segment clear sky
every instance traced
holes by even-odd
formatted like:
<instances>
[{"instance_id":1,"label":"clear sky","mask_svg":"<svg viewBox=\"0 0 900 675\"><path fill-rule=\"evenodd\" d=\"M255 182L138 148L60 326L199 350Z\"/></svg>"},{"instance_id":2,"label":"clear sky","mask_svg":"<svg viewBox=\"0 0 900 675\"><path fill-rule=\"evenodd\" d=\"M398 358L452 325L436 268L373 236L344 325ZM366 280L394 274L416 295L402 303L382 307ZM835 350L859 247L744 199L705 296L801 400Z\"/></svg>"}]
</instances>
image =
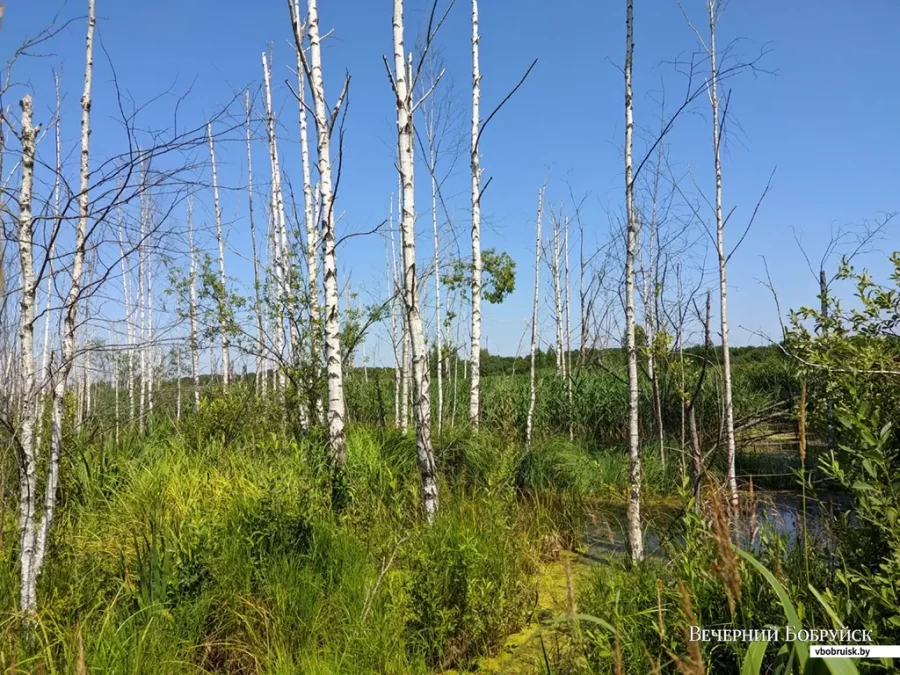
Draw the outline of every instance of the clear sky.
<instances>
[{"instance_id":1,"label":"clear sky","mask_svg":"<svg viewBox=\"0 0 900 675\"><path fill-rule=\"evenodd\" d=\"M727 238L736 241L774 167L778 169L755 225L729 266L731 338L738 344L759 343L754 330L777 335L778 320L770 294L762 285L764 255L784 308L815 302L816 285L793 239L797 231L815 259L835 224L857 223L900 208L900 41L900 5L894 0L730 0L720 25L719 46L741 36L738 54L748 57L770 50L759 66L769 72L730 80L733 122L724 153L725 211L736 207ZM536 194L549 168L551 200L568 199L567 179L577 199L589 194L583 212L588 250L609 241L610 224L622 211L624 2L565 0L557 2L481 0L483 111L491 110L535 58L540 59L529 79L488 128L481 147L485 177L493 179L484 198L485 246L507 250L520 266L516 291L502 306L485 308L485 339L492 352L515 353L530 315ZM120 85L138 104L170 91L143 113L144 127L168 126L177 96L188 93L177 113L185 126L199 125L245 88L261 83L260 53L274 43L276 99L285 172L299 185L296 104L284 81L295 81L286 0L161 0L151 3L126 0L97 0L98 18L94 110L94 151L98 157L122 147L111 83L113 65ZM343 175L339 193L340 235L370 229L386 218L391 193L396 191L394 107L381 55L391 53L391 3L386 0L320 0L321 29L333 31L324 54L328 94L333 101L346 70L352 75ZM684 79L674 72L671 61L688 58L697 44L675 0L635 0L635 118L640 131L636 153L642 155L650 129L657 129L663 84L670 110L684 96ZM53 107L51 68L63 64L66 142L75 149L83 61L84 21L75 22L41 51L47 56L20 61L13 77L34 91L38 121L49 122ZM701 98L678 123L668 147L678 175L692 173L707 194L711 194L708 104ZM461 138L466 142L470 78L470 4L458 0L438 40L462 116ZM63 6L49 0L8 0L0 38L0 58L7 59L21 40L43 27L58 10L63 20L85 14L86 2L71 0ZM349 241L341 250L342 281L352 269L352 284L365 301L383 293L384 251L380 236ZM222 205L229 228L229 273L246 281L250 267L238 257L249 250L243 193L226 191ZM467 158L463 154L445 188L462 254L468 254ZM432 259L426 171L419 167L419 254L423 265ZM219 180L238 187L244 177L242 145L223 146ZM422 28L429 2L407 0L407 47ZM260 184L267 176L266 150L260 141L253 160ZM683 0L699 26L703 26L705 1ZM896 228L890 228L879 250L893 251ZM198 207L207 225L211 223L211 205ZM12 105L24 90L18 87L3 102ZM879 255L870 259L875 270L885 269Z\"/></svg>"}]
</instances>

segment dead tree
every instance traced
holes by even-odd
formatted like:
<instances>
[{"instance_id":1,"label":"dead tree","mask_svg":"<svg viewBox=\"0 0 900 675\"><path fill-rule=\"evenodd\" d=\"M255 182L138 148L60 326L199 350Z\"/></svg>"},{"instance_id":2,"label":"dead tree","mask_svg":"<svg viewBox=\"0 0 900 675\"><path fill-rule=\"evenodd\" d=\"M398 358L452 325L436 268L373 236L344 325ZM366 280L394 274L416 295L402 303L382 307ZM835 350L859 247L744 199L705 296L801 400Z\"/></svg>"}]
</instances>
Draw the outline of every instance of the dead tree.
<instances>
[{"instance_id":1,"label":"dead tree","mask_svg":"<svg viewBox=\"0 0 900 675\"><path fill-rule=\"evenodd\" d=\"M218 247L219 285L216 294L221 347L223 373L222 378L223 394L228 392L231 365L229 327L227 300L227 282L225 262L225 245L222 227L222 217L219 196L216 160L211 123L207 123L207 134L209 147L216 228L216 235Z\"/></svg>"},{"instance_id":2,"label":"dead tree","mask_svg":"<svg viewBox=\"0 0 900 675\"><path fill-rule=\"evenodd\" d=\"M394 62L393 87L397 108L399 172L403 197L400 225L403 273L403 299L411 353L414 387L414 405L417 448L426 517L430 523L438 507L438 496L434 456L431 444L430 376L419 304L419 291L416 267L415 242L414 121L413 94L415 83L412 79L412 54L407 65L404 46L403 0L394 0L393 21Z\"/></svg>"},{"instance_id":3,"label":"dead tree","mask_svg":"<svg viewBox=\"0 0 900 675\"><path fill-rule=\"evenodd\" d=\"M529 405L526 423L526 433L525 437L526 447L530 449L532 443L533 429L533 419L536 402L536 355L539 330L538 321L540 288L539 281L539 275L542 247L541 227L543 216L543 210L544 186L539 191L538 208L536 222L535 279L531 334L529 390Z\"/></svg>"},{"instance_id":4,"label":"dead tree","mask_svg":"<svg viewBox=\"0 0 900 675\"><path fill-rule=\"evenodd\" d=\"M323 270L325 297L325 353L327 366L329 451L332 464L336 471L342 472L346 461L345 416L344 383L339 314L334 207L335 194L332 180L331 137L333 126L341 109L345 93L341 94L333 110L329 112L326 104L317 0L307 0L307 31L309 42L309 59L305 55L302 44L295 44L312 94L317 140L321 233L323 249ZM347 91L348 79L342 91Z\"/></svg>"},{"instance_id":5,"label":"dead tree","mask_svg":"<svg viewBox=\"0 0 900 675\"><path fill-rule=\"evenodd\" d=\"M248 198L249 223L252 248L252 257L254 276L254 306L257 332L255 388L258 394L265 396L267 380L264 376L264 356L265 334L263 320L259 259L257 249L257 239L253 206L253 182L251 126L252 114L249 90L245 92L246 130L247 164Z\"/></svg>"},{"instance_id":6,"label":"dead tree","mask_svg":"<svg viewBox=\"0 0 900 675\"><path fill-rule=\"evenodd\" d=\"M199 413L200 403L200 374L198 328L198 304L196 282L196 249L194 240L193 221L193 198L189 197L187 201L187 226L188 230L190 266L189 275L189 306L190 328L190 340L193 387L194 411Z\"/></svg>"},{"instance_id":7,"label":"dead tree","mask_svg":"<svg viewBox=\"0 0 900 675\"><path fill-rule=\"evenodd\" d=\"M634 132L632 78L634 44L633 33L633 0L626 0L626 53L624 74L625 78L625 199L627 225L625 279L626 304L625 309L628 382L628 437L630 457L630 481L627 525L629 550L632 561L637 562L643 560L643 545L640 516L641 496L641 453L638 418L639 390L636 343L635 338L635 261L638 221L635 209L633 165L632 161Z\"/></svg>"},{"instance_id":8,"label":"dead tree","mask_svg":"<svg viewBox=\"0 0 900 675\"><path fill-rule=\"evenodd\" d=\"M478 144L481 129L480 108L480 84L481 80L479 59L478 0L472 0L472 114L471 137L471 197L472 219L471 229L472 251L472 276L471 291L472 315L470 373L470 398L469 421L477 429L480 422L480 365L481 331L482 269L481 234L481 169Z\"/></svg>"},{"instance_id":9,"label":"dead tree","mask_svg":"<svg viewBox=\"0 0 900 675\"><path fill-rule=\"evenodd\" d=\"M281 364L285 358L285 346L284 323L285 308L288 303L288 276L285 258L288 253L284 247L285 239L282 235L284 227L284 207L281 183L281 172L278 157L274 112L271 99L271 73L266 54L262 53L262 62L265 90L265 106L271 175L271 199L270 206L271 220L272 264L275 274L275 296L273 342L275 356L279 363L277 370L277 389L284 395L287 380Z\"/></svg>"}]
</instances>

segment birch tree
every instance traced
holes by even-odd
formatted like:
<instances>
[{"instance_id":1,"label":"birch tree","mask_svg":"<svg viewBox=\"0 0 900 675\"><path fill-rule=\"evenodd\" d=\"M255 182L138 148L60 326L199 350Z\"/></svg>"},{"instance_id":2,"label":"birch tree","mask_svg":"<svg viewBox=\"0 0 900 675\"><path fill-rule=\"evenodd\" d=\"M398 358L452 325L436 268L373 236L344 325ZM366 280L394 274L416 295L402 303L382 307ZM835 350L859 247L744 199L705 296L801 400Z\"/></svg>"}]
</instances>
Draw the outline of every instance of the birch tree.
<instances>
[{"instance_id":1,"label":"birch tree","mask_svg":"<svg viewBox=\"0 0 900 675\"><path fill-rule=\"evenodd\" d=\"M284 313L287 302L287 278L284 260L286 253L283 249L281 231L284 212L283 197L281 186L281 172L279 163L275 130L275 120L271 97L271 74L266 55L262 53L262 62L265 90L265 100L266 122L269 150L271 174L271 201L270 205L271 217L272 264L275 272L276 298L274 314L275 326L273 332L274 350L277 358L282 361L285 357ZM278 391L284 392L287 384L283 367L278 367L277 372Z\"/></svg>"},{"instance_id":2,"label":"birch tree","mask_svg":"<svg viewBox=\"0 0 900 675\"><path fill-rule=\"evenodd\" d=\"M218 248L219 286L216 295L217 299L219 327L221 343L222 365L223 374L222 379L223 394L228 392L231 365L229 327L227 300L227 282L225 260L225 245L222 227L222 217L219 196L216 160L211 123L207 123L207 135L209 148L216 229L216 233Z\"/></svg>"},{"instance_id":3,"label":"birch tree","mask_svg":"<svg viewBox=\"0 0 900 675\"><path fill-rule=\"evenodd\" d=\"M34 442L36 417L36 390L34 352L35 297L36 291L33 251L34 238L32 208L37 130L32 123L33 105L31 96L26 94L21 101L21 124L20 137L22 146L21 177L17 239L22 287L19 318L20 365L21 381L20 427L18 444L20 475L19 527L20 532L20 608L26 612L34 612L36 608L35 588L37 574L35 521L36 517L37 472Z\"/></svg>"},{"instance_id":4,"label":"birch tree","mask_svg":"<svg viewBox=\"0 0 900 675\"><path fill-rule=\"evenodd\" d=\"M47 276L45 292L44 329L41 364L39 375L41 382L37 403L35 448L39 450L42 446L42 434L44 422L45 389L50 386L51 374L49 369L51 349L51 337L50 333L51 319L54 313L51 304L52 297L53 265L56 237L52 235L47 254ZM61 140L61 99L59 74L54 71L54 87L56 95L56 113L54 122L55 142L56 172L54 178L54 231L59 232L61 220L61 193L62 171Z\"/></svg>"},{"instance_id":5,"label":"birch tree","mask_svg":"<svg viewBox=\"0 0 900 675\"><path fill-rule=\"evenodd\" d=\"M23 561L20 594L21 609L30 614L36 610L36 588L37 580L45 559L49 532L54 517L59 471L59 461L62 448L62 427L64 398L67 381L75 355L78 304L82 291L81 283L85 257L89 203L90 169L89 165L90 147L90 122L93 64L93 50L95 19L95 0L88 0L88 22L86 40L86 63L81 108L80 188L78 200L78 219L75 234L71 284L63 307L64 317L61 364L53 388L51 419L51 439L42 517L34 535L23 537L22 556ZM24 564L27 548L23 543L33 536L32 559L28 565ZM37 494L33 490L28 498L32 501L30 524L33 528L34 503Z\"/></svg>"},{"instance_id":6,"label":"birch tree","mask_svg":"<svg viewBox=\"0 0 900 675\"><path fill-rule=\"evenodd\" d=\"M728 332L727 307L727 255L724 242L725 217L723 211L722 196L721 134L720 103L718 93L718 80L720 76L718 68L716 45L716 31L718 18L722 5L720 0L706 0L709 31L709 42L706 50L709 58L710 68L710 76L708 82L708 90L711 109L713 162L715 174L715 197L716 247L718 264L720 313L720 328L722 345L724 428L727 453L727 480L730 496L731 517L735 518L738 512L739 502L735 467L736 453L731 365Z\"/></svg>"},{"instance_id":7,"label":"birch tree","mask_svg":"<svg viewBox=\"0 0 900 675\"><path fill-rule=\"evenodd\" d=\"M152 260L153 251L152 240L153 229L152 214L149 196L147 194L146 199L146 208L142 218L146 219L147 229L146 241L142 243L144 252L145 276L147 287L147 348L149 352L147 362L147 397L148 425L153 422L155 372L155 359L156 347L154 334L153 297L153 282L154 270ZM142 198L146 195L142 191Z\"/></svg>"},{"instance_id":8,"label":"birch tree","mask_svg":"<svg viewBox=\"0 0 900 675\"><path fill-rule=\"evenodd\" d=\"M304 223L306 235L306 259L308 287L308 300L310 343L310 356L314 362L319 362L319 343L317 338L321 332L321 309L319 305L318 275L319 259L318 252L320 243L319 234L315 221L313 211L314 199L311 178L308 135L308 125L306 95L307 88L304 75L303 58L303 34L299 0L293 0L291 7L291 18L295 44L298 80L297 96L298 100L299 129L304 202Z\"/></svg>"},{"instance_id":9,"label":"birch tree","mask_svg":"<svg viewBox=\"0 0 900 675\"><path fill-rule=\"evenodd\" d=\"M479 59L478 0L472 0L472 113L471 136L471 201L472 217L471 230L472 252L471 314L472 318L470 369L470 398L469 421L477 429L480 422L480 367L481 333L482 269L481 234L481 169L478 144L481 129L480 110L480 84L481 80Z\"/></svg>"},{"instance_id":10,"label":"birch tree","mask_svg":"<svg viewBox=\"0 0 900 675\"><path fill-rule=\"evenodd\" d=\"M194 411L199 413L200 403L200 374L198 328L198 306L196 282L196 249L194 240L193 221L193 197L189 196L187 202L187 220L190 267L189 272L189 307L190 329L190 341L193 387Z\"/></svg>"},{"instance_id":11,"label":"birch tree","mask_svg":"<svg viewBox=\"0 0 900 675\"><path fill-rule=\"evenodd\" d=\"M251 126L252 114L249 90L245 92L246 132L247 166L248 196L248 206L254 277L254 306L256 319L257 337L256 372L255 379L256 389L258 394L265 396L267 379L263 377L265 333L264 329L263 318L259 261L257 249L257 239L253 206L253 182Z\"/></svg>"},{"instance_id":12,"label":"birch tree","mask_svg":"<svg viewBox=\"0 0 900 675\"><path fill-rule=\"evenodd\" d=\"M482 169L480 161L480 140L488 123L505 103L509 100L522 84L538 61L533 62L518 83L482 122L480 110L481 89L480 54L479 15L478 0L472 0L471 24L472 32L471 44L472 52L472 111L470 157L471 181L471 208L472 212L471 235L472 247L471 316L470 394L469 421L476 430L480 423L480 368L482 320L481 309L483 287L482 283L483 261L481 242L481 200L484 189L481 184Z\"/></svg>"},{"instance_id":13,"label":"birch tree","mask_svg":"<svg viewBox=\"0 0 900 675\"><path fill-rule=\"evenodd\" d=\"M626 0L626 50L624 74L625 84L625 146L624 151L625 173L625 199L627 226L625 276L625 307L628 384L628 435L630 459L630 481L627 524L629 550L632 561L637 562L643 560L643 545L640 516L641 496L641 452L638 419L639 389L636 345L635 338L635 258L638 222L635 208L633 170L633 135L634 131L632 79L634 45L633 32L633 0Z\"/></svg>"},{"instance_id":14,"label":"birch tree","mask_svg":"<svg viewBox=\"0 0 900 675\"><path fill-rule=\"evenodd\" d=\"M397 111L399 173L402 186L402 209L400 215L404 306L410 344L414 385L414 404L418 462L422 484L424 508L427 520L431 523L438 508L438 492L435 459L431 442L431 413L428 359L419 309L419 293L415 254L415 229L414 124L413 116L415 108L412 96L416 85L412 78L412 58L410 53L409 65L405 59L403 11L403 0L394 0L393 22L394 68L392 79Z\"/></svg>"},{"instance_id":15,"label":"birch tree","mask_svg":"<svg viewBox=\"0 0 900 675\"><path fill-rule=\"evenodd\" d=\"M564 344L563 313L562 297L560 233L562 214L555 215L551 206L551 214L553 229L552 237L553 249L553 256L551 262L551 269L554 291L554 315L556 327L556 338L555 351L557 374L561 377L565 377Z\"/></svg>"},{"instance_id":16,"label":"birch tree","mask_svg":"<svg viewBox=\"0 0 900 675\"><path fill-rule=\"evenodd\" d=\"M533 307L531 326L530 364L529 387L529 405L526 423L526 448L530 448L532 443L533 429L533 419L536 402L536 355L539 331L538 320L540 287L539 276L542 248L542 240L541 231L543 211L544 186L539 191L536 224L535 277Z\"/></svg>"},{"instance_id":17,"label":"birch tree","mask_svg":"<svg viewBox=\"0 0 900 675\"><path fill-rule=\"evenodd\" d=\"M126 335L126 344L129 409L129 424L133 424L135 415L135 385L134 342L132 309L128 280L131 273L127 266L127 262L122 229L122 210L120 205L117 211L117 229L123 289L123 295Z\"/></svg>"},{"instance_id":18,"label":"birch tree","mask_svg":"<svg viewBox=\"0 0 900 675\"><path fill-rule=\"evenodd\" d=\"M336 252L336 241L334 227L334 194L332 182L331 141L332 128L343 102L343 93L330 115L326 104L317 0L307 0L307 31L309 42L309 58L307 59L301 43L295 45L301 58L301 63L309 84L314 106L314 118L316 127L321 231L323 250L323 269L325 300L325 346L327 369L329 454L334 469L342 473L346 460L345 415L344 384L339 315Z\"/></svg>"}]
</instances>

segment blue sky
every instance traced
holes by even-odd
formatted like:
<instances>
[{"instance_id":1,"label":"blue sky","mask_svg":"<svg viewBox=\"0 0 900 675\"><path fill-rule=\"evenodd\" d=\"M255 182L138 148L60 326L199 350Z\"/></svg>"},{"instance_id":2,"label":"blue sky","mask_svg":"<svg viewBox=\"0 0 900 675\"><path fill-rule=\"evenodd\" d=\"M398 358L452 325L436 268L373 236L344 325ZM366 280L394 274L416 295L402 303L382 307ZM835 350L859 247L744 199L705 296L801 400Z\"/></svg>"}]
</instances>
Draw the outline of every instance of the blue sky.
<instances>
[{"instance_id":1,"label":"blue sky","mask_svg":"<svg viewBox=\"0 0 900 675\"><path fill-rule=\"evenodd\" d=\"M764 255L784 309L815 301L816 286L793 238L796 230L816 259L834 225L860 222L900 208L897 163L900 149L900 44L896 40L900 5L893 0L811 0L738 2L731 0L720 24L719 46L741 36L739 53L749 57L770 49L760 66L770 72L731 80L734 123L723 154L725 208L737 207L727 239L735 242L774 167L778 170L754 227L729 266L730 318L734 343L760 343L755 331L776 335L778 320L770 294L762 285ZM493 178L484 198L485 244L508 251L520 266L516 291L502 306L485 309L485 338L492 352L515 353L530 316L536 193L550 169L552 201L568 199L567 179L578 199L589 193L583 212L588 250L609 241L610 221L621 214L623 110L624 3L569 0L553 4L529 0L506 2L481 0L483 110L490 111L536 57L539 61L529 80L492 123L481 144L485 178ZM167 126L178 94L191 90L178 112L185 125L199 125L245 87L261 83L260 53L274 43L275 96L285 172L299 184L296 103L284 83L294 62L285 1L265 0L251 4L229 0L162 0L154 3L98 0L93 149L97 156L113 153L120 144L108 57L122 86L139 103L172 91L145 111L145 126ZM381 56L391 52L391 3L386 0L320 0L321 27L334 30L324 54L328 94L333 101L346 70L352 75L343 175L339 196L340 234L371 229L386 217L390 195L395 191L393 103ZM635 115L638 128L657 128L663 84L670 107L683 95L684 83L669 62L689 57L697 43L674 0L635 0ZM20 61L13 76L34 91L39 121L49 121L53 105L51 67L63 63L67 144L75 148L83 59L83 22L75 22L42 51L51 55ZM702 98L679 122L669 141L669 152L680 176L690 172L711 196L708 107ZM438 39L463 117L462 133L466 135L470 73L469 2L458 0ZM65 19L85 12L79 1L62 5L46 0L8 0L0 40L0 58L6 60L23 38L39 30L58 10ZM381 295L385 268L382 240L378 236L349 241L340 252L343 280L351 271L353 285L364 301ZM463 255L468 252L467 158L463 155L445 188ZM243 193L226 191L222 201L232 250L243 253L249 249ZM237 142L221 148L220 182L239 186L243 177L243 146ZM418 168L422 264L432 259L426 171ZM406 11L408 48L423 24L429 3L409 0ZM251 269L233 252L228 254L231 275L247 280ZM269 174L262 142L253 155L258 182ZM706 2L683 0L700 26ZM879 251L893 250L896 228L889 229ZM866 260L876 270L884 270L882 254ZM211 223L211 204L204 203L198 216ZM8 94L7 106L22 94L21 87ZM636 154L643 153L648 130L637 143ZM368 348L385 356L385 345Z\"/></svg>"}]
</instances>

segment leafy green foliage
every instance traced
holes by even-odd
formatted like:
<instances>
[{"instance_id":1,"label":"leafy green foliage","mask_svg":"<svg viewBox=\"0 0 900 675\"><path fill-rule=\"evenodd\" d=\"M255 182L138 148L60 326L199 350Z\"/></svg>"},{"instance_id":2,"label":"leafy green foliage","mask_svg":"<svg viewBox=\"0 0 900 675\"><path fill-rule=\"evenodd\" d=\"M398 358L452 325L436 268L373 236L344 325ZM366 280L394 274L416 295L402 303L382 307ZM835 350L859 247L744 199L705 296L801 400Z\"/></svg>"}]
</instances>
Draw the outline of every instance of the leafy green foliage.
<instances>
[{"instance_id":1,"label":"leafy green foliage","mask_svg":"<svg viewBox=\"0 0 900 675\"><path fill-rule=\"evenodd\" d=\"M482 296L488 303L499 304L515 289L515 279L516 261L507 253L491 248L482 251L482 271L484 275L482 279ZM442 278L449 289L459 290L465 298L467 290L471 288L472 270L473 266L471 262L457 260L452 270Z\"/></svg>"}]
</instances>

